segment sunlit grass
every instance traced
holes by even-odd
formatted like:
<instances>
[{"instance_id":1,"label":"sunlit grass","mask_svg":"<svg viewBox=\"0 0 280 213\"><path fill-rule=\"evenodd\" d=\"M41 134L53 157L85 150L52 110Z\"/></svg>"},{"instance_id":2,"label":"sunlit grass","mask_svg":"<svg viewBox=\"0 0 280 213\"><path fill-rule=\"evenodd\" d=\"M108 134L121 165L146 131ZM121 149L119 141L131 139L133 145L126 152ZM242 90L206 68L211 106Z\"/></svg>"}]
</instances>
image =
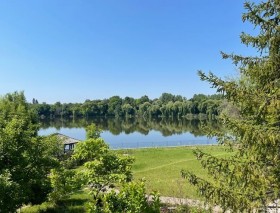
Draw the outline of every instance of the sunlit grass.
<instances>
[{"instance_id":1,"label":"sunlit grass","mask_svg":"<svg viewBox=\"0 0 280 213\"><path fill-rule=\"evenodd\" d=\"M131 156L135 157L135 162L132 169L133 173L134 179L139 179L144 178L146 181L146 187L148 192L156 190L163 196L181 197L188 198L192 198L199 199L198 195L195 188L189 184L186 180L181 177L181 171L182 169L194 172L194 173L203 178L207 178L207 172L201 167L200 163L196 158L192 152L198 147L190 146L188 147L158 148L123 150L118 152L131 155ZM213 155L221 157L225 157L230 155L223 147L219 146L201 146L199 148Z\"/></svg>"}]
</instances>

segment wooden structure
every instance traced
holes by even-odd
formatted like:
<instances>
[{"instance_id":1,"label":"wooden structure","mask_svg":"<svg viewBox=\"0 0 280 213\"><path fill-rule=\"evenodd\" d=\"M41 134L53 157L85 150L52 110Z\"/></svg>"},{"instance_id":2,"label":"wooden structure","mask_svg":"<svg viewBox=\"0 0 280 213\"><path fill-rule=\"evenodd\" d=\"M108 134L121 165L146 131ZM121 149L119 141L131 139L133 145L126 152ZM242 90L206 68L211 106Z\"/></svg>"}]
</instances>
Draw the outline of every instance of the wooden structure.
<instances>
[{"instance_id":1,"label":"wooden structure","mask_svg":"<svg viewBox=\"0 0 280 213\"><path fill-rule=\"evenodd\" d=\"M79 141L80 143L80 140L75 139L65 135L58 133L54 134L57 135L58 138L61 139L64 145L64 151L65 153L73 150L75 146Z\"/></svg>"}]
</instances>

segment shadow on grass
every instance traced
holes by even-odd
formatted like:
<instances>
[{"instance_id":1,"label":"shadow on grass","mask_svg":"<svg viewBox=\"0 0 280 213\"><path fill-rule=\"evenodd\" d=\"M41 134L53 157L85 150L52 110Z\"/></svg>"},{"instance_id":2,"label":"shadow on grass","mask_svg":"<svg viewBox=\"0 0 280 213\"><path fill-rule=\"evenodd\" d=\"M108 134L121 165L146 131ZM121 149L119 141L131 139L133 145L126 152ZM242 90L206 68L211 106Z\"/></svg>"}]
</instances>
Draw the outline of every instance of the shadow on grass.
<instances>
[{"instance_id":1,"label":"shadow on grass","mask_svg":"<svg viewBox=\"0 0 280 213\"><path fill-rule=\"evenodd\" d=\"M78 213L85 213L86 211L85 204L90 200L86 199L70 198L68 199L59 201L57 204L58 205L53 206L51 209L47 209L47 211L43 211L41 212L54 213L60 213L62 212L69 213L67 212L71 213L73 212Z\"/></svg>"},{"instance_id":2,"label":"shadow on grass","mask_svg":"<svg viewBox=\"0 0 280 213\"><path fill-rule=\"evenodd\" d=\"M58 204L60 206L64 205L65 206L78 206L82 205L83 206L86 202L90 201L89 200L85 198L86 199L71 198L70 198L66 200L59 201Z\"/></svg>"},{"instance_id":3,"label":"shadow on grass","mask_svg":"<svg viewBox=\"0 0 280 213\"><path fill-rule=\"evenodd\" d=\"M60 201L55 205L48 202L43 203L40 205L35 205L28 208L23 209L22 213L85 213L86 211L86 203L90 200L86 198L70 198L68 199L62 200Z\"/></svg>"}]
</instances>

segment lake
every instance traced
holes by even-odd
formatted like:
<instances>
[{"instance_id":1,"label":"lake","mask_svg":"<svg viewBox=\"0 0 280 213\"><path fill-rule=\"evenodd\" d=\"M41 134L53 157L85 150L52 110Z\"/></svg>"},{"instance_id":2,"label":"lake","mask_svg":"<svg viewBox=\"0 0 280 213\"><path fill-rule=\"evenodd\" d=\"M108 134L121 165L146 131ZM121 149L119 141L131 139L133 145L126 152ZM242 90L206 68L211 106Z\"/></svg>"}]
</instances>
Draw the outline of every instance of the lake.
<instances>
[{"instance_id":1,"label":"lake","mask_svg":"<svg viewBox=\"0 0 280 213\"><path fill-rule=\"evenodd\" d=\"M133 148L152 147L180 146L189 145L204 145L217 144L215 139L206 138L207 129L219 129L220 127L216 121L205 121L181 119L137 119L131 118L127 119L113 118L92 118L90 119L73 119L67 120L63 119L55 120L47 120L41 121L41 127L38 135L48 135L54 133L60 133L80 140L84 140L86 136L85 127L93 123L101 129L102 129L101 137L108 143L111 149Z\"/></svg>"}]
</instances>

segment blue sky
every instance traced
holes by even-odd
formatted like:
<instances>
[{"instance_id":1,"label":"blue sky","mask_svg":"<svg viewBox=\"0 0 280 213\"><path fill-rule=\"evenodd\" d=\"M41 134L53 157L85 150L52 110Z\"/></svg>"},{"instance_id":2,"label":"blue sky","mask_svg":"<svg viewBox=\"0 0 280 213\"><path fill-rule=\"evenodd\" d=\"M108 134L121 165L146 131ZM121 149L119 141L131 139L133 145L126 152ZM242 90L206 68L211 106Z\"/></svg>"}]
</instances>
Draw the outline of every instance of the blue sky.
<instances>
[{"instance_id":1,"label":"blue sky","mask_svg":"<svg viewBox=\"0 0 280 213\"><path fill-rule=\"evenodd\" d=\"M40 102L52 103L59 101L63 103L68 102L82 102L88 99L102 99L117 95L123 97L128 96L136 98L147 95L151 98L157 98L164 92L180 95L190 98L197 93L211 94L215 92L208 83L200 81L197 75L197 70L211 71L221 77L237 77L237 68L229 61L221 60L220 51L240 53L249 55L255 52L240 43L239 35L242 31L252 32L253 28L248 24L241 22L241 15L244 11L243 6L244 1L238 0L147 0L85 0L81 1L73 0L42 0L8 1L0 0L0 95L16 91L24 91L28 101L35 97Z\"/></svg>"}]
</instances>

